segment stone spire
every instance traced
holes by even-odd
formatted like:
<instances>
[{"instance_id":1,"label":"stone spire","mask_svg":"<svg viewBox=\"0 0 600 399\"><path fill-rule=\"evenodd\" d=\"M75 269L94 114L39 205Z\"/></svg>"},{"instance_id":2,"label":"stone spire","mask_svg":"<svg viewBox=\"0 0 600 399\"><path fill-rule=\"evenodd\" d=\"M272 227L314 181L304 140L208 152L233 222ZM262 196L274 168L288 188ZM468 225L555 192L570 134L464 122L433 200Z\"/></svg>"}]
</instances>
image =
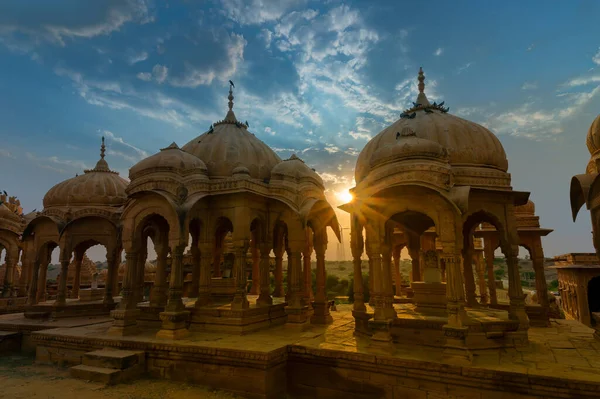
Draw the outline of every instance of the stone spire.
<instances>
[{"instance_id":1,"label":"stone spire","mask_svg":"<svg viewBox=\"0 0 600 399\"><path fill-rule=\"evenodd\" d=\"M233 99L234 101L233 91L234 85L232 81L231 80L230 81L229 80L230 86L228 98L229 100L228 105L229 109L226 116L225 121L232 122L237 122L237 120L233 111Z\"/></svg>"},{"instance_id":2,"label":"stone spire","mask_svg":"<svg viewBox=\"0 0 600 399\"><path fill-rule=\"evenodd\" d=\"M425 76L422 67L420 67L418 78L419 83L418 84L419 93L417 97L416 103L424 106L426 105L430 105L430 104L424 92L425 86L424 79L425 81Z\"/></svg>"},{"instance_id":3,"label":"stone spire","mask_svg":"<svg viewBox=\"0 0 600 399\"><path fill-rule=\"evenodd\" d=\"M104 135L102 138L100 150L100 159L97 163L95 167L92 171L97 172L99 171L104 172L110 172L110 170L108 165L105 159L105 150L106 152L105 140ZM90 170L85 170L86 173L90 172Z\"/></svg>"}]
</instances>

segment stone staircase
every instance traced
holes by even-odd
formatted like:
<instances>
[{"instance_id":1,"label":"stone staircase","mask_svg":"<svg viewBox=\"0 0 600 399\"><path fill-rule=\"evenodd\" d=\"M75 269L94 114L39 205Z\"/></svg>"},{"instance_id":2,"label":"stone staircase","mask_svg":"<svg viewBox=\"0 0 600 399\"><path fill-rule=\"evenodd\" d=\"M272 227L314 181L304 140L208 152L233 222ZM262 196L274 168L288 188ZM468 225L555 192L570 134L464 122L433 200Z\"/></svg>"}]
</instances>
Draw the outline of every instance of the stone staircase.
<instances>
[{"instance_id":1,"label":"stone staircase","mask_svg":"<svg viewBox=\"0 0 600 399\"><path fill-rule=\"evenodd\" d=\"M70 375L75 378L104 383L107 385L112 385L137 378L145 372L145 352L141 351L135 351L119 350L107 348L95 351L84 354L81 364L70 368Z\"/></svg>"}]
</instances>

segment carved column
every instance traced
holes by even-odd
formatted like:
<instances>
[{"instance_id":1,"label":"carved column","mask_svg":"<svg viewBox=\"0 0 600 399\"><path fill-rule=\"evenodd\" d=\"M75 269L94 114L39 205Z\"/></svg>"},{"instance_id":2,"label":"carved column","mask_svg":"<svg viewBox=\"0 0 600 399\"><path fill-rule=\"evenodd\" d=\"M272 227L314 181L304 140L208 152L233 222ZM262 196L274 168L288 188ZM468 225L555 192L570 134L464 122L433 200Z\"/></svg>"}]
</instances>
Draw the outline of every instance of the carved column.
<instances>
[{"instance_id":1,"label":"carved column","mask_svg":"<svg viewBox=\"0 0 600 399\"><path fill-rule=\"evenodd\" d=\"M245 269L246 265L246 256L248 244L242 241L235 244L234 250L235 256L234 271L234 275L236 287L236 291L231 306L231 310L240 310L249 308L249 303L247 297L247 277Z\"/></svg>"},{"instance_id":2,"label":"carved column","mask_svg":"<svg viewBox=\"0 0 600 399\"><path fill-rule=\"evenodd\" d=\"M392 253L391 246L383 242L380 247L381 253L381 263L382 267L381 280L381 290L382 288L381 296L383 311L385 314L386 319L394 319L397 315L393 306L394 300L394 296L392 284L392 269L391 271Z\"/></svg>"},{"instance_id":3,"label":"carved column","mask_svg":"<svg viewBox=\"0 0 600 399\"><path fill-rule=\"evenodd\" d=\"M283 282L283 254L284 250L283 245L279 245L274 249L275 259L275 266L274 275L275 285L273 295L273 297L284 297Z\"/></svg>"},{"instance_id":4,"label":"carved column","mask_svg":"<svg viewBox=\"0 0 600 399\"><path fill-rule=\"evenodd\" d=\"M271 249L270 245L266 244L262 244L260 247L260 266L259 270L260 276L260 294L257 300L257 305L263 306L267 306L272 305L273 301L270 295L270 255Z\"/></svg>"},{"instance_id":5,"label":"carved column","mask_svg":"<svg viewBox=\"0 0 600 399\"><path fill-rule=\"evenodd\" d=\"M28 288L28 283L30 280L33 267L33 260L29 253L25 250L23 250L22 255L22 270L18 285L17 292L17 297L23 297L27 296Z\"/></svg>"},{"instance_id":6,"label":"carved column","mask_svg":"<svg viewBox=\"0 0 600 399\"><path fill-rule=\"evenodd\" d=\"M8 247L6 250L5 262L6 266L6 270L2 295L4 297L12 297L13 291L13 282L14 276L15 266L18 260L18 251L17 249L16 254L10 253Z\"/></svg>"},{"instance_id":7,"label":"carved column","mask_svg":"<svg viewBox=\"0 0 600 399\"><path fill-rule=\"evenodd\" d=\"M326 279L325 256L327 245L327 240L326 231L319 231L315 236L314 248L316 255L316 292L313 304L314 313L311 317L311 323L316 324L326 324L333 321L329 311L326 290Z\"/></svg>"},{"instance_id":8,"label":"carved column","mask_svg":"<svg viewBox=\"0 0 600 399\"><path fill-rule=\"evenodd\" d=\"M30 283L29 288L28 298L26 303L29 307L38 303L37 298L39 279L39 273L42 266L42 259L46 259L46 249L39 251L32 265L31 279Z\"/></svg>"},{"instance_id":9,"label":"carved column","mask_svg":"<svg viewBox=\"0 0 600 399\"><path fill-rule=\"evenodd\" d=\"M201 259L200 264L200 277L198 298L195 305L196 309L197 308L211 304L211 261L214 260L210 250L213 246L209 243L202 243L200 249L200 255Z\"/></svg>"},{"instance_id":10,"label":"carved column","mask_svg":"<svg viewBox=\"0 0 600 399\"><path fill-rule=\"evenodd\" d=\"M117 278L119 263L121 256L121 249L117 250L107 250L107 272L103 302L106 305L110 305L114 304L113 293L114 284L114 280Z\"/></svg>"},{"instance_id":11,"label":"carved column","mask_svg":"<svg viewBox=\"0 0 600 399\"><path fill-rule=\"evenodd\" d=\"M220 262L221 264L221 259L223 252L223 237L217 237L215 241L215 248L213 260L213 266L214 272L213 276L216 278L221 278L222 276L222 272Z\"/></svg>"},{"instance_id":12,"label":"carved column","mask_svg":"<svg viewBox=\"0 0 600 399\"><path fill-rule=\"evenodd\" d=\"M252 266L252 284L250 290L250 295L259 295L261 291L261 283L260 274L261 276L260 267L260 255L259 251L258 244L253 240L251 244Z\"/></svg>"},{"instance_id":13,"label":"carved column","mask_svg":"<svg viewBox=\"0 0 600 399\"><path fill-rule=\"evenodd\" d=\"M195 240L193 240L191 248L192 262L192 280L190 290L188 297L193 298L197 298L199 294L201 259L200 249L198 247L198 242Z\"/></svg>"},{"instance_id":14,"label":"carved column","mask_svg":"<svg viewBox=\"0 0 600 399\"><path fill-rule=\"evenodd\" d=\"M362 227L358 222L357 218L352 214L351 225L351 248L353 259L353 291L354 297L353 312L366 312L366 307L365 305L363 287L364 285L362 273L362 260L363 246Z\"/></svg>"},{"instance_id":15,"label":"carved column","mask_svg":"<svg viewBox=\"0 0 600 399\"><path fill-rule=\"evenodd\" d=\"M292 291L292 280L290 276L291 271L290 266L292 262L291 257L291 252L289 248L286 248L287 261L287 274L286 279L287 281L285 295L285 300L288 301L290 300L290 296ZM301 280L301 272L300 270L299 279ZM299 263L299 268L301 268L301 263ZM301 288L301 281L299 283ZM301 251L300 253L300 259L301 257Z\"/></svg>"},{"instance_id":16,"label":"carved column","mask_svg":"<svg viewBox=\"0 0 600 399\"><path fill-rule=\"evenodd\" d=\"M46 298L47 273L47 271L50 259L50 254L48 256L41 264L40 268L38 285L36 303L45 302Z\"/></svg>"},{"instance_id":17,"label":"carved column","mask_svg":"<svg viewBox=\"0 0 600 399\"><path fill-rule=\"evenodd\" d=\"M395 296L402 296L402 277L400 267L401 253L402 247L398 245L399 246L394 246L393 251L394 274L395 288Z\"/></svg>"},{"instance_id":18,"label":"carved column","mask_svg":"<svg viewBox=\"0 0 600 399\"><path fill-rule=\"evenodd\" d=\"M468 319L464 307L465 305L463 283L463 275L461 271L461 262L462 258L452 243L446 243L443 250L442 259L446 267L446 271L447 283L446 281L448 322L443 328L446 341L444 356L449 357L465 357L470 358L470 354L466 345L466 339L468 331Z\"/></svg>"},{"instance_id":19,"label":"carved column","mask_svg":"<svg viewBox=\"0 0 600 399\"><path fill-rule=\"evenodd\" d=\"M311 258L313 248L307 244L307 246L303 252L303 268L302 273L303 295L306 303L310 303L314 298L314 294L312 291L312 281Z\"/></svg>"},{"instance_id":20,"label":"carved column","mask_svg":"<svg viewBox=\"0 0 600 399\"><path fill-rule=\"evenodd\" d=\"M136 283L136 269L138 262L138 255L137 251L131 250L126 251L126 261L125 274L123 279L122 294L121 301L116 309L110 312L113 319L113 326L109 329L108 334L122 336L134 334L138 332L137 325L137 318L140 312L136 307L137 303L134 294L134 287Z\"/></svg>"},{"instance_id":21,"label":"carved column","mask_svg":"<svg viewBox=\"0 0 600 399\"><path fill-rule=\"evenodd\" d=\"M286 309L289 323L304 323L307 319L307 307L304 302L301 281L301 271L302 267L301 260L303 245L303 241L289 242L288 261L288 274L289 294L288 305Z\"/></svg>"},{"instance_id":22,"label":"carved column","mask_svg":"<svg viewBox=\"0 0 600 399\"><path fill-rule=\"evenodd\" d=\"M59 280L57 297L54 306L66 306L66 296L67 282L68 268L70 261L70 253L68 258L66 258L66 255L62 254L60 262L61 266L61 270Z\"/></svg>"},{"instance_id":23,"label":"carved column","mask_svg":"<svg viewBox=\"0 0 600 399\"><path fill-rule=\"evenodd\" d=\"M541 237L536 237L531 249L531 258L535 275L535 279L538 302L542 308L546 309L546 314L549 310L548 291L544 270L544 256L541 241Z\"/></svg>"},{"instance_id":24,"label":"carved column","mask_svg":"<svg viewBox=\"0 0 600 399\"><path fill-rule=\"evenodd\" d=\"M469 243L469 247L465 248L463 251L463 267L465 287L466 300L467 306L472 307L477 306L475 280L474 278L472 262L473 262L473 252L472 243Z\"/></svg>"},{"instance_id":25,"label":"carved column","mask_svg":"<svg viewBox=\"0 0 600 399\"><path fill-rule=\"evenodd\" d=\"M157 254L157 266L155 276L155 280L153 285L150 306L155 307L164 307L167 303L167 272L168 246L163 244L155 245L155 250Z\"/></svg>"},{"instance_id":26,"label":"carved column","mask_svg":"<svg viewBox=\"0 0 600 399\"><path fill-rule=\"evenodd\" d=\"M134 295L136 304L144 301L145 269L146 262L147 258L147 249L145 246L138 254L137 261L138 261L136 269L135 283L134 287Z\"/></svg>"},{"instance_id":27,"label":"carved column","mask_svg":"<svg viewBox=\"0 0 600 399\"><path fill-rule=\"evenodd\" d=\"M486 267L483 258L483 252L480 250L475 253L475 261L477 273L478 284L480 296L480 304L487 304L488 302L487 288L485 280Z\"/></svg>"},{"instance_id":28,"label":"carved column","mask_svg":"<svg viewBox=\"0 0 600 399\"><path fill-rule=\"evenodd\" d=\"M509 308L509 315L510 319L519 321L519 330L523 331L529 329L529 320L525 310L525 296L523 293L521 284L518 260L518 253L519 249L518 245L510 244L505 244L502 249L506 259L509 278L509 286L508 291L510 303Z\"/></svg>"},{"instance_id":29,"label":"carved column","mask_svg":"<svg viewBox=\"0 0 600 399\"><path fill-rule=\"evenodd\" d=\"M422 277L420 271L420 243L418 239L416 239L409 244L408 251L411 257L412 269L412 281L422 281Z\"/></svg>"},{"instance_id":30,"label":"carved column","mask_svg":"<svg viewBox=\"0 0 600 399\"><path fill-rule=\"evenodd\" d=\"M488 237L484 237L484 249L486 268L487 269L488 281L489 299L491 305L497 305L496 280L494 270L494 254L496 246L494 240Z\"/></svg>"},{"instance_id":31,"label":"carved column","mask_svg":"<svg viewBox=\"0 0 600 399\"><path fill-rule=\"evenodd\" d=\"M79 297L80 284L81 274L81 269L83 258L86 252L79 249L75 249L74 266L74 276L71 297L75 299Z\"/></svg>"},{"instance_id":32,"label":"carved column","mask_svg":"<svg viewBox=\"0 0 600 399\"><path fill-rule=\"evenodd\" d=\"M372 307L376 306L375 305L375 297L374 292L375 294L374 280L375 282L374 275L373 263L372 258L368 257L369 279L368 283L369 291L369 305Z\"/></svg>"},{"instance_id":33,"label":"carved column","mask_svg":"<svg viewBox=\"0 0 600 399\"><path fill-rule=\"evenodd\" d=\"M172 262L168 295L168 301L164 312L161 312L159 316L162 322L161 330L156 335L157 338L179 339L188 335L187 322L191 312L186 311L182 300L184 275L183 266L183 253L186 245L176 245L172 250Z\"/></svg>"},{"instance_id":34,"label":"carved column","mask_svg":"<svg viewBox=\"0 0 600 399\"><path fill-rule=\"evenodd\" d=\"M382 268L381 265L381 250L378 237L376 234L367 232L367 240L366 249L367 255L372 266L373 273L369 278L373 280L372 284L373 290L371 293L371 297L375 307L374 312L374 320L386 320L386 316L384 311L383 296Z\"/></svg>"}]
</instances>

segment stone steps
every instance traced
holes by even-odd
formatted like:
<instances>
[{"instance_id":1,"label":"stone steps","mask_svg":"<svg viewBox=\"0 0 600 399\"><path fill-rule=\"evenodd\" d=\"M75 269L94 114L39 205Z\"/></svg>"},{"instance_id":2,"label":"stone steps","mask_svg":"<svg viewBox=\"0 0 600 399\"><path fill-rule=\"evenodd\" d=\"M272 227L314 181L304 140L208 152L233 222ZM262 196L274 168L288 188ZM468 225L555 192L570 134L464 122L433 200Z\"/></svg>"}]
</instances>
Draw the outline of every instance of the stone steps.
<instances>
[{"instance_id":1,"label":"stone steps","mask_svg":"<svg viewBox=\"0 0 600 399\"><path fill-rule=\"evenodd\" d=\"M14 331L0 331L0 354L4 353L19 352L21 349L22 333Z\"/></svg>"},{"instance_id":2,"label":"stone steps","mask_svg":"<svg viewBox=\"0 0 600 399\"><path fill-rule=\"evenodd\" d=\"M108 385L112 385L129 380L135 379L145 372L145 352L120 350L108 348L91 352L84 354L81 364L70 368L70 373L72 377L91 381L100 382Z\"/></svg>"}]
</instances>

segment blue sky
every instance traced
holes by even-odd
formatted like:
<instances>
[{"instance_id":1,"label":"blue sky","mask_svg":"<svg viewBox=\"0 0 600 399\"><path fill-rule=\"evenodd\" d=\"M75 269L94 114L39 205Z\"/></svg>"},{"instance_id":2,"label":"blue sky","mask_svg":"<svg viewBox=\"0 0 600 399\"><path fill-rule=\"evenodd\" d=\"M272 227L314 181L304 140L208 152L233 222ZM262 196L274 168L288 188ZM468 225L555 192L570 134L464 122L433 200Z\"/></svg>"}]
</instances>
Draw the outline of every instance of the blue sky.
<instances>
[{"instance_id":1,"label":"blue sky","mask_svg":"<svg viewBox=\"0 0 600 399\"><path fill-rule=\"evenodd\" d=\"M594 1L548 2L452 2L432 1L422 4L400 1L217 0L191 1L102 0L86 2L75 0L10 0L0 3L0 188L20 198L26 212L41 208L44 193L55 184L93 166L98 159L100 136L106 136L108 164L124 176L134 163L175 141L181 145L208 129L211 123L225 116L229 78L236 83L235 108L238 118L249 122L251 131L286 158L294 151L322 175L334 205L340 202L336 194L350 188L357 155L369 138L397 119L399 114L417 96L416 78L419 65L425 69L428 98L445 100L452 113L485 125L498 135L506 150L514 189L531 191L543 226L556 230L543 242L547 256L576 251L593 251L589 214L583 212L576 224L570 220L568 187L572 175L584 172L589 156L584 142L587 129L600 110L600 3Z\"/></svg>"}]
</instances>

